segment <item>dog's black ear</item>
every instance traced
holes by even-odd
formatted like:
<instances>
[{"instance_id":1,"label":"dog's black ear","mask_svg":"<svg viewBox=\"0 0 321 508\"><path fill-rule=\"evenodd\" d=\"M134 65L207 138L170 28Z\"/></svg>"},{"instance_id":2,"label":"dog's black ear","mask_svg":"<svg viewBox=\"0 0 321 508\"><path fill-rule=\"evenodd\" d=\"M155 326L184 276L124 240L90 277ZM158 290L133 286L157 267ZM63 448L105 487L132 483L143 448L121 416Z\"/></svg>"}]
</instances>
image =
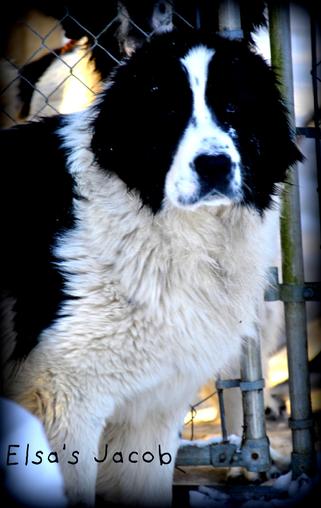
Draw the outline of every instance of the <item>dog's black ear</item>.
<instances>
[{"instance_id":1,"label":"dog's black ear","mask_svg":"<svg viewBox=\"0 0 321 508\"><path fill-rule=\"evenodd\" d=\"M286 106L285 101L280 92L276 82L277 92L279 95L279 108L274 118L274 127L271 133L274 133L275 143L275 158L279 167L280 172L285 174L295 163L304 161L304 157L296 144L295 133L289 123L289 112Z\"/></svg>"},{"instance_id":2,"label":"dog's black ear","mask_svg":"<svg viewBox=\"0 0 321 508\"><path fill-rule=\"evenodd\" d=\"M296 144L294 135L288 125L286 112L284 114L284 126L281 125L275 126L275 139L274 144L271 144L269 148L269 154L267 157L267 163L276 182L282 182L286 180L287 173L291 170L291 168L295 163L304 161L304 157Z\"/></svg>"},{"instance_id":3,"label":"dog's black ear","mask_svg":"<svg viewBox=\"0 0 321 508\"><path fill-rule=\"evenodd\" d=\"M290 142L288 149L288 155L287 153L288 159L287 163L288 167L289 167L296 163L297 162L303 162L305 158L304 157L302 153L299 149L295 142L291 141Z\"/></svg>"},{"instance_id":4,"label":"dog's black ear","mask_svg":"<svg viewBox=\"0 0 321 508\"><path fill-rule=\"evenodd\" d=\"M280 79L278 70L271 67L265 77L265 83L262 82L262 86L265 97L262 96L264 106L266 121L266 138L268 141L266 147L265 155L269 164L272 168L271 170L275 176L277 181L284 181L287 171L294 163L303 161L304 157L296 144L296 134L291 124L289 115L290 115L287 105L288 98L282 95Z\"/></svg>"}]
</instances>

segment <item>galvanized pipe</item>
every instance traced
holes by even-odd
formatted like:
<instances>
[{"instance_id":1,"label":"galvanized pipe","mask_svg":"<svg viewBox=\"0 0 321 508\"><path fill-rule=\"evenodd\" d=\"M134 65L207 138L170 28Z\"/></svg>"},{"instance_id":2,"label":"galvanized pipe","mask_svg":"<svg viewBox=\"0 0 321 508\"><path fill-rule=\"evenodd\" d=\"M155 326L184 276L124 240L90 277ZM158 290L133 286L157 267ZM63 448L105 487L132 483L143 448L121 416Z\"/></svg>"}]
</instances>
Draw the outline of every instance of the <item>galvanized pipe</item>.
<instances>
[{"instance_id":1,"label":"galvanized pipe","mask_svg":"<svg viewBox=\"0 0 321 508\"><path fill-rule=\"evenodd\" d=\"M265 428L265 418L263 392L263 387L256 389L246 383L254 381L263 384L261 362L259 337L256 338L246 338L244 341L241 363L241 380L240 387L242 391L244 418L244 431L242 449L242 456L248 469L252 471L263 471L270 468L269 445ZM243 37L243 32L241 24L240 3L234 0L223 0L219 2L219 28L221 35L231 39ZM223 413L223 426L222 426L223 438L226 433L224 417ZM220 406L224 408L223 403L220 399Z\"/></svg>"},{"instance_id":2,"label":"galvanized pipe","mask_svg":"<svg viewBox=\"0 0 321 508\"><path fill-rule=\"evenodd\" d=\"M240 6L238 1L232 0L220 0L218 10L219 26L219 30L222 35L229 38L243 38L243 31L241 25Z\"/></svg>"},{"instance_id":3,"label":"galvanized pipe","mask_svg":"<svg viewBox=\"0 0 321 508\"><path fill-rule=\"evenodd\" d=\"M246 382L254 382L259 381L263 384L261 359L260 342L259 337L255 338L247 337L244 341L242 348L241 367L241 384L244 418L244 430L246 439L260 439L266 436L265 421L265 417L263 391L263 386L262 386L256 390L245 390Z\"/></svg>"},{"instance_id":4,"label":"galvanized pipe","mask_svg":"<svg viewBox=\"0 0 321 508\"><path fill-rule=\"evenodd\" d=\"M242 348L241 367L241 380L240 387L242 391L243 412L244 420L244 429L242 447L242 455L244 460L247 464L247 468L251 471L264 471L270 468L269 442L266 434L265 419L264 400L263 393L264 381L262 377L262 372L260 342L260 335L257 329L257 337L249 337L245 338Z\"/></svg>"},{"instance_id":5,"label":"galvanized pipe","mask_svg":"<svg viewBox=\"0 0 321 508\"><path fill-rule=\"evenodd\" d=\"M315 456L312 430L312 416L308 367L306 313L305 303L303 300L284 303L288 361L291 411L290 425L292 430L293 451L292 456L292 471L295 478L304 472L309 474L313 469ZM283 197L283 204L281 220L282 267L283 283L287 284L304 285L304 279L301 227L300 201L297 165L290 172ZM282 94L286 101L289 112L289 120L294 136L295 128L295 121L291 45L290 11L288 2L271 2L269 9L270 39L272 63L277 69Z\"/></svg>"}]
</instances>

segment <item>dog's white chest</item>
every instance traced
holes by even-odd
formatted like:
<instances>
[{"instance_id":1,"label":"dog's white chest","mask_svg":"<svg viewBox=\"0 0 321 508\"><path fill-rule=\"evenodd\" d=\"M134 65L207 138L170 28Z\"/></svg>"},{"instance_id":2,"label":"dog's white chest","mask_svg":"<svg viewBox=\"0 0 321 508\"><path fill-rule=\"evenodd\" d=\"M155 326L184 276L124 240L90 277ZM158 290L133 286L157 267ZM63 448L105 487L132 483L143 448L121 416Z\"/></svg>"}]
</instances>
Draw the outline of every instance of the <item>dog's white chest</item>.
<instances>
[{"instance_id":1,"label":"dog's white chest","mask_svg":"<svg viewBox=\"0 0 321 508\"><path fill-rule=\"evenodd\" d=\"M97 218L97 205L91 210L84 204L82 226L68 235L57 250L67 274L67 287L72 295L80 297L67 303L62 312L68 316L57 321L50 331L57 341L65 342L67 335L70 345L75 341L88 351L88 358L94 358L100 373L114 369L118 364L130 366L148 359L147 368L154 372L165 368L183 370L195 368L202 372L204 376L215 375L215 365L220 370L232 356L238 354L242 336L252 332L256 317L258 298L262 296L265 270L270 262L271 254L268 245L271 219L264 222L254 214L236 211L231 214L223 210L219 218L208 213L188 212L192 215L166 209L160 217L153 218L143 212L133 214L127 203L122 210L120 201L120 208L105 211L95 229L91 228L91 211Z\"/></svg>"}]
</instances>

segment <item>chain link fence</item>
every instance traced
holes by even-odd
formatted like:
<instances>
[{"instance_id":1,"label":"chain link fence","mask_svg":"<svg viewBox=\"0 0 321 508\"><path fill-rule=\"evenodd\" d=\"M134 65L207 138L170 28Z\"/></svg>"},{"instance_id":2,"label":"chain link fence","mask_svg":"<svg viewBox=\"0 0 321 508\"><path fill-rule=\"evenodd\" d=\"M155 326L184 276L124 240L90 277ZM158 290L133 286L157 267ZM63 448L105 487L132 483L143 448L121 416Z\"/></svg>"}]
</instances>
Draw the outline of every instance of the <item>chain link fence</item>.
<instances>
[{"instance_id":1,"label":"chain link fence","mask_svg":"<svg viewBox=\"0 0 321 508\"><path fill-rule=\"evenodd\" d=\"M138 9L134 7L134 2L123 2L109 1L106 6L99 2L94 2L90 9L86 10L72 2L60 6L46 7L43 12L34 9L26 10L21 18L17 17L9 28L2 53L0 93L1 99L1 126L5 127L28 120L33 120L38 117L80 110L90 104L101 87L102 80L108 79L113 67L118 64L123 57L128 56L147 38L155 33L169 30L173 27L193 26L193 19L188 19L191 8L187 9L181 15L174 3L167 1L143 1Z\"/></svg>"},{"instance_id":2,"label":"chain link fence","mask_svg":"<svg viewBox=\"0 0 321 508\"><path fill-rule=\"evenodd\" d=\"M128 56L147 38L156 33L187 27L201 27L215 32L219 26L218 17L219 1L149 0L112 0L101 2L95 0L87 7L71 0L63 2L30 2L30 8L13 10L3 31L6 34L3 41L0 86L0 106L1 110L0 125L5 127L41 116L72 112L87 106L99 91L102 80L107 79L112 69L123 57ZM264 18L261 1L251 0L247 4L251 9L251 16L243 15L245 28L244 33L249 35L254 26L263 22ZM247 9L243 7L245 14Z\"/></svg>"}]
</instances>

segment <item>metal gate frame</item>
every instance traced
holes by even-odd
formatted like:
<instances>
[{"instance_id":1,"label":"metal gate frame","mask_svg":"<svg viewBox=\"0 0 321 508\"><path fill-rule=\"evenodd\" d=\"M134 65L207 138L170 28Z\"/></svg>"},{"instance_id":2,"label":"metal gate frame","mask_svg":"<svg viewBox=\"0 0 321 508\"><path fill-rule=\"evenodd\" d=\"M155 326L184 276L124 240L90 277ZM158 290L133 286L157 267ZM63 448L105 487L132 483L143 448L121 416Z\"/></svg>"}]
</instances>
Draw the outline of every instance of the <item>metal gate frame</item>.
<instances>
[{"instance_id":1,"label":"metal gate frame","mask_svg":"<svg viewBox=\"0 0 321 508\"><path fill-rule=\"evenodd\" d=\"M292 475L294 479L304 473L312 475L315 469L316 459L313 438L313 424L308 367L306 301L320 300L320 283L304 283L302 240L298 178L298 169L296 164L291 170L282 197L281 238L282 262L282 285L279 281L277 268L271 268L271 277L272 287L266 291L265 300L270 301L280 300L284 302L291 411L289 423L292 433L292 448L291 463ZM263 472L269 470L271 463L268 438L266 434L263 393L264 383L262 376L260 345L259 337L248 337L244 342L241 360L241 379L227 380L218 380L216 384L219 401L222 431L222 442L201 447L191 446L179 448L176 465L211 465L215 467L230 467L241 466L252 472ZM277 69L281 85L280 89L288 108L290 126L294 135L296 131L295 124L290 21L290 2L278 2L272 1L268 7L271 54L272 65ZM242 442L240 448L228 442L223 395L223 390L239 386L242 394L244 422ZM224 0L220 2L219 13L220 32L227 38L242 38L242 31L239 4L233 0ZM316 118L314 133L316 141L317 163L320 162L320 128ZM315 109L318 105L316 77L314 76L313 88ZM312 57L316 38L312 38ZM318 164L318 181L320 181L320 168Z\"/></svg>"}]
</instances>

